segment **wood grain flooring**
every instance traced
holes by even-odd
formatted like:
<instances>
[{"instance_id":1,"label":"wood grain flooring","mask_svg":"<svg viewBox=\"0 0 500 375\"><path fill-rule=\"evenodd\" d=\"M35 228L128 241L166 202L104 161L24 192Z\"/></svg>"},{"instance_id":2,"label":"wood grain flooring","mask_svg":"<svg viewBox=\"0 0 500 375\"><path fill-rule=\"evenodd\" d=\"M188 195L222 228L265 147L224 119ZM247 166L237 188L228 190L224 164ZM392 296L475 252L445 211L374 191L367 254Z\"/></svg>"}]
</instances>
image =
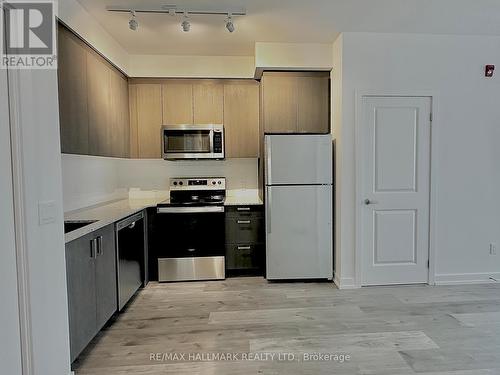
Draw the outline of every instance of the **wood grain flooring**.
<instances>
[{"instance_id":1,"label":"wood grain flooring","mask_svg":"<svg viewBox=\"0 0 500 375\"><path fill-rule=\"evenodd\" d=\"M231 278L223 281L161 284L152 283L138 294L122 314L116 317L93 341L73 365L76 375L235 374L373 374L482 375L500 374L500 284L429 287L416 286L373 287L354 290L337 290L332 283L269 283L264 278ZM306 353L331 354L330 358L307 360ZM232 356L230 361L220 355Z\"/></svg>"}]
</instances>

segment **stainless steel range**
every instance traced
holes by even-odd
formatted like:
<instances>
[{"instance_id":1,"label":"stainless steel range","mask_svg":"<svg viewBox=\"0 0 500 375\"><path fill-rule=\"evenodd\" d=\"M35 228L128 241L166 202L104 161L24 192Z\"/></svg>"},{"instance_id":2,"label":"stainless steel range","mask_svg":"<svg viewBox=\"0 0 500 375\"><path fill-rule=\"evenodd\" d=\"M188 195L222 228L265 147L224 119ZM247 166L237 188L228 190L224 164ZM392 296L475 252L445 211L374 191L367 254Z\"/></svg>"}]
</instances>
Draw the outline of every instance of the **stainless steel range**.
<instances>
[{"instance_id":1,"label":"stainless steel range","mask_svg":"<svg viewBox=\"0 0 500 375\"><path fill-rule=\"evenodd\" d=\"M226 194L225 183L225 178L171 178L170 183L170 200L157 205L157 220L164 231L165 242L158 250L158 281L177 281L225 279L225 229L224 202Z\"/></svg>"}]
</instances>

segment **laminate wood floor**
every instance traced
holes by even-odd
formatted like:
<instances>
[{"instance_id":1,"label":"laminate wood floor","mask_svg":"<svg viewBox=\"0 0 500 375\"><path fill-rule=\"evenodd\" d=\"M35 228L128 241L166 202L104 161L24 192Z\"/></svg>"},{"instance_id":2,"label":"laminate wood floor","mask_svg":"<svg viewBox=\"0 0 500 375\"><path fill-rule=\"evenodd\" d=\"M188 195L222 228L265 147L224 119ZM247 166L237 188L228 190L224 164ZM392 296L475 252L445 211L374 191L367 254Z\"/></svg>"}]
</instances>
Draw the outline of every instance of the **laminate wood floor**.
<instances>
[{"instance_id":1,"label":"laminate wood floor","mask_svg":"<svg viewBox=\"0 0 500 375\"><path fill-rule=\"evenodd\" d=\"M139 293L123 313L114 319L93 341L73 366L77 375L176 374L371 374L485 375L500 374L500 284L449 286L411 286L373 287L354 290L339 290L331 283L271 283L261 278L233 278L222 281L158 284L152 283ZM313 353L330 354L320 359L312 357Z\"/></svg>"}]
</instances>

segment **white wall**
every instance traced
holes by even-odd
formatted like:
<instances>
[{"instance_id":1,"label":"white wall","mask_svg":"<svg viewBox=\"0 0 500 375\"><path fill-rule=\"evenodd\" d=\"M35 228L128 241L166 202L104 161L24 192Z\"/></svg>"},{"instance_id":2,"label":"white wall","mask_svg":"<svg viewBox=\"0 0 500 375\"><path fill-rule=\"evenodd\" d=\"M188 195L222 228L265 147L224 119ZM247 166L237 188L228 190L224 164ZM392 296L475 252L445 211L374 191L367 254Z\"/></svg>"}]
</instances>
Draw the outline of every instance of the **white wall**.
<instances>
[{"instance_id":1,"label":"white wall","mask_svg":"<svg viewBox=\"0 0 500 375\"><path fill-rule=\"evenodd\" d=\"M255 68L253 56L185 56L163 55L130 55L129 71L129 75L133 77L172 77L183 78L187 77L194 78L253 78Z\"/></svg>"},{"instance_id":2,"label":"white wall","mask_svg":"<svg viewBox=\"0 0 500 375\"><path fill-rule=\"evenodd\" d=\"M26 250L29 296L29 315L33 357L32 361L35 375L57 374L66 375L70 370L68 319L63 222L61 166L60 161L59 120L56 71L33 70L12 72L19 78L9 77L12 85L20 87L18 91L10 90L10 98L17 103L17 109L11 113L11 120L19 130L20 158L16 161L20 168L20 178L22 182L22 190L17 191L25 205L21 208L22 216L24 244ZM54 222L43 225L39 224L39 202L51 202L55 205Z\"/></svg>"},{"instance_id":3,"label":"white wall","mask_svg":"<svg viewBox=\"0 0 500 375\"><path fill-rule=\"evenodd\" d=\"M332 68L332 45L319 43L283 43L255 42L255 78L260 78L264 70L310 70L327 71Z\"/></svg>"},{"instance_id":4,"label":"white wall","mask_svg":"<svg viewBox=\"0 0 500 375\"><path fill-rule=\"evenodd\" d=\"M431 156L437 168L437 177L436 260L437 282L472 281L487 280L490 275L500 276L500 255L489 256L489 242L500 244L500 203L498 196L500 181L500 148L498 144L500 137L500 72L493 78L484 78L484 65L489 64L500 66L500 37L419 35L360 33L344 33L342 43L342 120L336 120L335 132L340 152L337 162L341 206L337 223L337 235L341 234L340 241L341 261L340 276L346 283L355 278L354 257L355 235L355 152L354 148L355 90L367 90L393 93L429 90L438 93L438 111L434 123L438 153Z\"/></svg>"},{"instance_id":5,"label":"white wall","mask_svg":"<svg viewBox=\"0 0 500 375\"><path fill-rule=\"evenodd\" d=\"M139 188L143 190L168 190L170 177L206 177L215 176L227 177L227 189L258 189L258 159L254 158L242 159L227 159L223 161L167 161L155 159L125 159L63 154L62 158L64 211L69 211L112 200L128 197L128 188Z\"/></svg>"},{"instance_id":6,"label":"white wall","mask_svg":"<svg viewBox=\"0 0 500 375\"><path fill-rule=\"evenodd\" d=\"M0 262L0 300L2 304L0 311L0 367L3 373L10 374L21 374L21 352L18 295L17 271L14 226L13 195L11 163L11 156L9 118L6 70L1 69L0 74L0 121L1 125L0 130L0 172L2 177L0 181L0 246L2 258Z\"/></svg>"}]
</instances>

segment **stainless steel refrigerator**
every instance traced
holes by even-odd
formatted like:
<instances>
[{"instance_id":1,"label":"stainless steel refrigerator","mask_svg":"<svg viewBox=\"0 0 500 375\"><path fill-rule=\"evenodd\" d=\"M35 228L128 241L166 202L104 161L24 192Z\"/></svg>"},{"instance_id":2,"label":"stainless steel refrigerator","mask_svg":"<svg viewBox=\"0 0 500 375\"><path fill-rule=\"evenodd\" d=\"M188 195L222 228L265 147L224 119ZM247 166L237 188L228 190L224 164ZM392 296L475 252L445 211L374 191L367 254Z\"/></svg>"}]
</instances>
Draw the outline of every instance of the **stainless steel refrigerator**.
<instances>
[{"instance_id":1,"label":"stainless steel refrigerator","mask_svg":"<svg viewBox=\"0 0 500 375\"><path fill-rule=\"evenodd\" d=\"M266 278L272 280L299 279L333 279L333 233L332 226L333 216L332 211L333 193L332 140L331 135L265 135L265 161L266 264Z\"/></svg>"}]
</instances>

